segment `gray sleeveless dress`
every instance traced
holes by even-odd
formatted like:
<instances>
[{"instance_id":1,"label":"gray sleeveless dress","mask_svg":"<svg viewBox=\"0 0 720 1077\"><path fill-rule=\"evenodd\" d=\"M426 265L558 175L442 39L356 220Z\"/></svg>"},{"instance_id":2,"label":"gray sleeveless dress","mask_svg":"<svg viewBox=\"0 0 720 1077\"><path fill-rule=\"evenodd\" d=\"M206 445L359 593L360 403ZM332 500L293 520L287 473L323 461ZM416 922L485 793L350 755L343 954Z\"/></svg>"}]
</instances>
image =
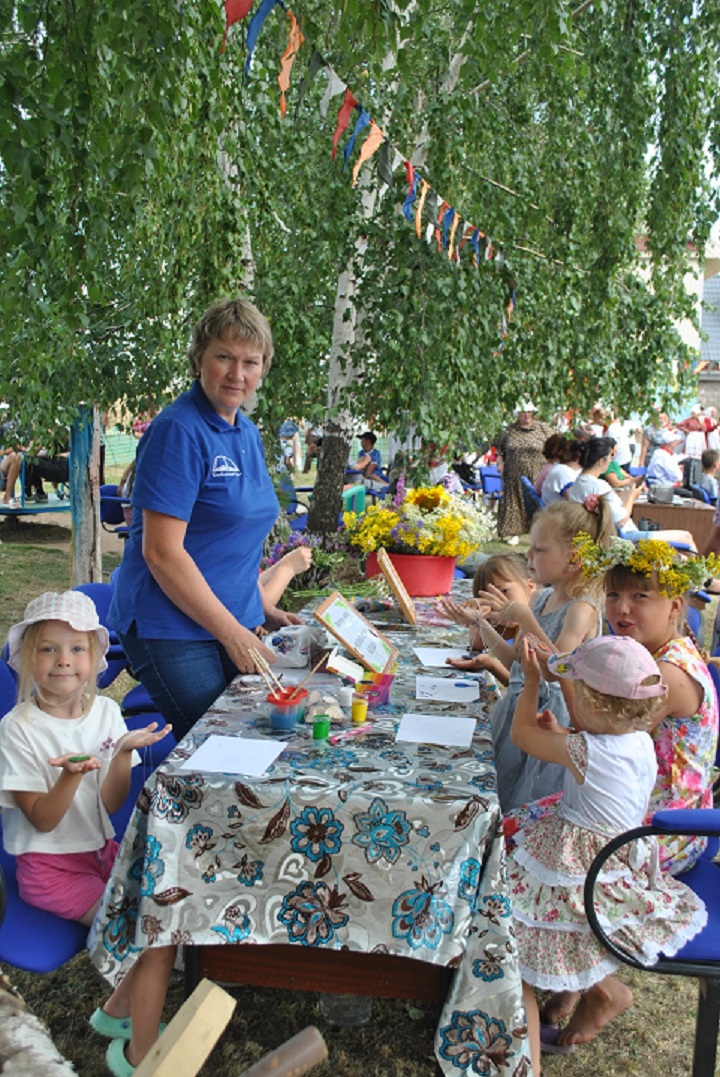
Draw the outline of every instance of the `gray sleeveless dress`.
<instances>
[{"instance_id":1,"label":"gray sleeveless dress","mask_svg":"<svg viewBox=\"0 0 720 1077\"><path fill-rule=\"evenodd\" d=\"M498 793L503 814L512 809L562 790L565 769L562 765L542 761L522 751L510 741L510 730L516 704L525 682L519 661L515 661L511 667L508 687L491 711L490 718L496 765ZM553 642L560 636L568 610L576 601L587 601L597 608L597 602L587 595L580 595L548 614L542 613L552 594L552 587L542 591L533 607L533 612L539 625ZM541 679L539 691L538 711L549 708L562 726L569 727L571 723L559 683ZM601 632L601 619L598 611L597 633Z\"/></svg>"}]
</instances>

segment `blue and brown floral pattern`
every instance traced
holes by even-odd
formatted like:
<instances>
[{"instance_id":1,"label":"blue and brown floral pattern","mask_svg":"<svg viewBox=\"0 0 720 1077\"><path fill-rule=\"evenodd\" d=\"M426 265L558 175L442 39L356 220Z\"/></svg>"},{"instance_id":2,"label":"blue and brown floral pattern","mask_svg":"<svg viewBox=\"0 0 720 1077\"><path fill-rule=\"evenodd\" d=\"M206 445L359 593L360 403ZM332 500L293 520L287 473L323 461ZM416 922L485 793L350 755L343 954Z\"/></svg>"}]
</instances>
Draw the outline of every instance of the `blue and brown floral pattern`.
<instances>
[{"instance_id":1,"label":"blue and brown floral pattern","mask_svg":"<svg viewBox=\"0 0 720 1077\"><path fill-rule=\"evenodd\" d=\"M408 844L412 828L404 811L389 809L385 801L379 797L373 799L367 812L354 815L353 819L357 832L352 838L352 843L364 849L366 859L371 865L382 859L391 864L396 864L401 852L401 847Z\"/></svg>"},{"instance_id":2,"label":"blue and brown floral pattern","mask_svg":"<svg viewBox=\"0 0 720 1077\"><path fill-rule=\"evenodd\" d=\"M477 1010L465 1013L456 1011L452 1014L451 1024L440 1029L442 1043L439 1054L459 1068L482 1077L492 1077L508 1068L512 1037L507 1033L505 1024L501 1019L492 1018L484 1011Z\"/></svg>"},{"instance_id":3,"label":"blue and brown floral pattern","mask_svg":"<svg viewBox=\"0 0 720 1077\"><path fill-rule=\"evenodd\" d=\"M472 967L473 976L487 982L491 982L504 977L503 963L505 955L498 952L493 952L486 948L482 957L475 960Z\"/></svg>"},{"instance_id":4,"label":"blue and brown floral pattern","mask_svg":"<svg viewBox=\"0 0 720 1077\"><path fill-rule=\"evenodd\" d=\"M430 885L424 876L415 885L415 889L403 892L394 902L392 931L395 938L404 939L412 949L426 948L437 949L444 935L452 931L454 920L453 912L449 904L437 895L436 890L441 884Z\"/></svg>"},{"instance_id":5,"label":"blue and brown floral pattern","mask_svg":"<svg viewBox=\"0 0 720 1077\"><path fill-rule=\"evenodd\" d=\"M460 869L458 888L458 897L470 903L471 911L475 913L477 906L478 890L481 874L481 866L478 860L470 858L462 862Z\"/></svg>"},{"instance_id":6,"label":"blue and brown floral pattern","mask_svg":"<svg viewBox=\"0 0 720 1077\"><path fill-rule=\"evenodd\" d=\"M248 887L251 887L258 883L262 882L263 876L263 865L262 861L256 860L250 860L246 853L244 854L239 863L234 866L239 869L237 877L239 882Z\"/></svg>"},{"instance_id":7,"label":"blue and brown floral pattern","mask_svg":"<svg viewBox=\"0 0 720 1077\"><path fill-rule=\"evenodd\" d=\"M123 961L129 954L141 952L142 947L135 945L133 941L136 937L137 915L137 901L125 896L119 904L114 903L111 895L106 907L106 921L102 931L102 939L105 950L117 961Z\"/></svg>"},{"instance_id":8,"label":"blue and brown floral pattern","mask_svg":"<svg viewBox=\"0 0 720 1077\"><path fill-rule=\"evenodd\" d=\"M145 838L142 855L135 859L130 870L130 877L140 882L140 894L144 897L152 896L155 892L156 882L165 874L165 863L159 856L163 846L154 836L150 835Z\"/></svg>"},{"instance_id":9,"label":"blue and brown floral pattern","mask_svg":"<svg viewBox=\"0 0 720 1077\"><path fill-rule=\"evenodd\" d=\"M161 770L156 773L156 784L150 802L150 810L152 814L164 819L173 824L181 824L186 820L190 810L200 808L203 797L203 777L199 774L192 774L182 777L168 775Z\"/></svg>"},{"instance_id":10,"label":"blue and brown floral pattern","mask_svg":"<svg viewBox=\"0 0 720 1077\"><path fill-rule=\"evenodd\" d=\"M200 824L196 824L188 832L185 839L185 848L194 853L196 859L205 852L213 848L216 843L211 841L213 834L212 828L204 826Z\"/></svg>"},{"instance_id":11,"label":"blue and brown floral pattern","mask_svg":"<svg viewBox=\"0 0 720 1077\"><path fill-rule=\"evenodd\" d=\"M337 887L330 888L324 883L303 882L292 892L284 897L278 919L288 928L289 942L298 942L305 946L314 947L332 942L338 929L348 923L348 915L342 911L346 907L345 894L338 893Z\"/></svg>"},{"instance_id":12,"label":"blue and brown floral pattern","mask_svg":"<svg viewBox=\"0 0 720 1077\"><path fill-rule=\"evenodd\" d=\"M237 906L232 905L223 913L224 924L213 926L211 930L219 935L228 943L239 943L249 936L251 929L250 919L244 911Z\"/></svg>"},{"instance_id":13,"label":"blue and brown floral pattern","mask_svg":"<svg viewBox=\"0 0 720 1077\"><path fill-rule=\"evenodd\" d=\"M341 847L341 836L345 826L335 818L330 808L309 806L289 825L293 836L291 843L292 850L303 854L316 863L324 857L338 853Z\"/></svg>"}]
</instances>

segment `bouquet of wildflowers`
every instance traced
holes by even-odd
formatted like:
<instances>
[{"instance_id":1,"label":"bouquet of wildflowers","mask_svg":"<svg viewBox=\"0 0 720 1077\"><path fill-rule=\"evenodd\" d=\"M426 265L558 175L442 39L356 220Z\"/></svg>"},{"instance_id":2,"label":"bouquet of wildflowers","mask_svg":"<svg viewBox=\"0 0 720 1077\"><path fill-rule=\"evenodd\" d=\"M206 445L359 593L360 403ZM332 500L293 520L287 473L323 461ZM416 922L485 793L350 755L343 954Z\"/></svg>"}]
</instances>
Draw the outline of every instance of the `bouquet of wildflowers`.
<instances>
[{"instance_id":1,"label":"bouquet of wildflowers","mask_svg":"<svg viewBox=\"0 0 720 1077\"><path fill-rule=\"evenodd\" d=\"M419 487L406 490L400 481L395 495L370 507L361 515L350 512L344 514L344 522L349 541L367 553L383 548L392 553L433 555L466 558L493 535L494 525L487 511L475 505L472 500L449 492L443 486Z\"/></svg>"}]
</instances>

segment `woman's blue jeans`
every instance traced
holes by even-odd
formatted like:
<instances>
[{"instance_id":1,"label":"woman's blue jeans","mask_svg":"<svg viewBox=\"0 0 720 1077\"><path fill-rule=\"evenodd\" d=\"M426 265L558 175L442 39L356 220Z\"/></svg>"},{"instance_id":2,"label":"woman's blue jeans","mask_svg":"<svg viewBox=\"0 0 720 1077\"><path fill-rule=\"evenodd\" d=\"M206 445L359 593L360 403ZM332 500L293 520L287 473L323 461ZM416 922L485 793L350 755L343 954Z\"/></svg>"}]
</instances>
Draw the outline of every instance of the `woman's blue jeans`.
<instances>
[{"instance_id":1,"label":"woman's blue jeans","mask_svg":"<svg viewBox=\"0 0 720 1077\"><path fill-rule=\"evenodd\" d=\"M172 724L175 737L180 740L208 709L239 672L217 640L190 640L146 639L138 637L135 622L126 632L117 634L134 674L143 685L166 722Z\"/></svg>"}]
</instances>

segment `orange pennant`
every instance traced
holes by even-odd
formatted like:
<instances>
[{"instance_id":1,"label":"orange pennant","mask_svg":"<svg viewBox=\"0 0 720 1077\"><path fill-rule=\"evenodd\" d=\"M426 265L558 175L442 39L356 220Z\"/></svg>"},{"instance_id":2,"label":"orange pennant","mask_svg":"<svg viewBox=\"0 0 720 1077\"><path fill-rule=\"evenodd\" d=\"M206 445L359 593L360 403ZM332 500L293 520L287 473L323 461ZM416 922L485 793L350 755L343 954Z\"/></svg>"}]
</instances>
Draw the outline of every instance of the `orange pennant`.
<instances>
[{"instance_id":1,"label":"orange pennant","mask_svg":"<svg viewBox=\"0 0 720 1077\"><path fill-rule=\"evenodd\" d=\"M454 244L456 231L460 222L460 218L459 213L455 212L450 230L448 248L448 260L453 260L457 261L457 256L454 252Z\"/></svg>"},{"instance_id":2,"label":"orange pennant","mask_svg":"<svg viewBox=\"0 0 720 1077\"><path fill-rule=\"evenodd\" d=\"M416 234L419 240L421 238L422 214L425 202L430 185L425 179L422 179L421 184L420 193L416 210L415 221Z\"/></svg>"},{"instance_id":3,"label":"orange pennant","mask_svg":"<svg viewBox=\"0 0 720 1077\"><path fill-rule=\"evenodd\" d=\"M295 16L289 9L287 13L291 23L288 44L281 61L281 70L278 76L278 81L281 92L280 101L280 114L283 119L286 113L286 100L285 93L289 87L291 70L298 51L305 40Z\"/></svg>"},{"instance_id":4,"label":"orange pennant","mask_svg":"<svg viewBox=\"0 0 720 1077\"><path fill-rule=\"evenodd\" d=\"M372 119L370 122L370 132L361 147L358 159L353 168L353 174L352 187L356 186L360 169L363 163L371 158L381 144L385 137L383 132Z\"/></svg>"}]
</instances>

